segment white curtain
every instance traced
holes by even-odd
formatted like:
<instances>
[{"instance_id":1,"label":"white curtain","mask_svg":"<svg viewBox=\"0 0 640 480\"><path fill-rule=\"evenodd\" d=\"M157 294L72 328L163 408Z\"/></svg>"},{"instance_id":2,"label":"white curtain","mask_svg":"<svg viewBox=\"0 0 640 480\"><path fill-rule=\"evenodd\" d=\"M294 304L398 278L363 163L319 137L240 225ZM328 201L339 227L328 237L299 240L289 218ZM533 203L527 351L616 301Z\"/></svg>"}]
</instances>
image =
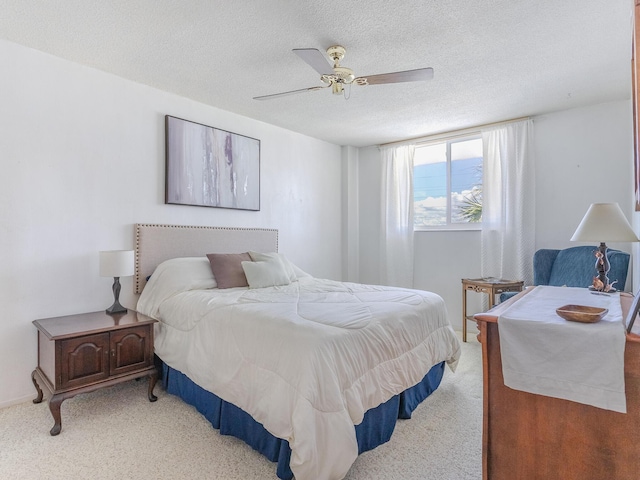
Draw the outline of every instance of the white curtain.
<instances>
[{"instance_id":1,"label":"white curtain","mask_svg":"<svg viewBox=\"0 0 640 480\"><path fill-rule=\"evenodd\" d=\"M533 279L532 261L535 245L535 177L534 159L532 153L532 119L496 127L482 132L484 154L483 211L481 255L481 272L483 277L497 277L510 280L524 280L525 285L532 285Z\"/></svg>"},{"instance_id":2,"label":"white curtain","mask_svg":"<svg viewBox=\"0 0 640 480\"><path fill-rule=\"evenodd\" d=\"M413 288L413 263L414 253L413 230L413 161L415 146L411 145L387 147L381 147L382 169L382 189L380 253L380 278L381 284L409 288Z\"/></svg>"}]
</instances>

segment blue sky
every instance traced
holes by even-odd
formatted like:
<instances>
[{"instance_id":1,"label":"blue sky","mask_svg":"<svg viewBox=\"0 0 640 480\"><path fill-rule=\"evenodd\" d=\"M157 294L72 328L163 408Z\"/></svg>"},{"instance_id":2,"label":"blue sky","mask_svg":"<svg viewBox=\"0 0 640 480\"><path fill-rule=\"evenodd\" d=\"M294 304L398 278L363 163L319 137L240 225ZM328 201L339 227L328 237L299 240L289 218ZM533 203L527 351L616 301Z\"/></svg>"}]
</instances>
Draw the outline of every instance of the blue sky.
<instances>
[{"instance_id":1,"label":"blue sky","mask_svg":"<svg viewBox=\"0 0 640 480\"><path fill-rule=\"evenodd\" d=\"M414 201L419 201L431 197L443 197L447 195L446 174L446 163L430 163L414 166ZM471 190L473 186L482 183L481 172L482 158L469 158L471 159L457 160L452 162L452 192L456 193L460 193Z\"/></svg>"}]
</instances>

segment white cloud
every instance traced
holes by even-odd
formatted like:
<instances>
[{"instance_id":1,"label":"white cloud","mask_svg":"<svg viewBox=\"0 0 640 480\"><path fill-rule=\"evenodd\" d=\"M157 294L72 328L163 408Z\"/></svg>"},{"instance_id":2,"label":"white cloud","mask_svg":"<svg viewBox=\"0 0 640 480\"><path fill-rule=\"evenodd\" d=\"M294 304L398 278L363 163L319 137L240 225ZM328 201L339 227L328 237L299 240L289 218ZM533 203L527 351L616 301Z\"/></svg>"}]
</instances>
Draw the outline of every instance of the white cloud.
<instances>
[{"instance_id":1,"label":"white cloud","mask_svg":"<svg viewBox=\"0 0 640 480\"><path fill-rule=\"evenodd\" d=\"M415 202L415 205L421 207L425 208L436 207L446 207L446 197L429 197L423 200Z\"/></svg>"},{"instance_id":2,"label":"white cloud","mask_svg":"<svg viewBox=\"0 0 640 480\"><path fill-rule=\"evenodd\" d=\"M414 225L419 226L437 226L446 225L446 216L447 198L444 196L440 197L429 197L423 200L414 202ZM452 205L454 209L452 221L467 223L460 215L454 207L461 205L464 200L474 195L477 197L481 196L481 187L475 186L469 190L464 190L460 193L456 192L452 193Z\"/></svg>"}]
</instances>

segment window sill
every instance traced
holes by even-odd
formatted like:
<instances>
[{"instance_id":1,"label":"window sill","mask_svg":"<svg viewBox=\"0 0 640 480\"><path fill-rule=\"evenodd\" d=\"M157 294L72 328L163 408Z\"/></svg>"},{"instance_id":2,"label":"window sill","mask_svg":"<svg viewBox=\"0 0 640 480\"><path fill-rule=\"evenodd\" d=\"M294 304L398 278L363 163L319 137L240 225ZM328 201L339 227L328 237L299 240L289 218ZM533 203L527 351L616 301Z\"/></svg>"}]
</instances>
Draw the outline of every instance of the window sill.
<instances>
[{"instance_id":1,"label":"window sill","mask_svg":"<svg viewBox=\"0 0 640 480\"><path fill-rule=\"evenodd\" d=\"M473 227L466 226L462 227L457 227L444 226L440 227L424 228L418 229L414 229L414 233L419 233L442 232L468 232L472 231L481 232L482 228L481 226Z\"/></svg>"}]
</instances>

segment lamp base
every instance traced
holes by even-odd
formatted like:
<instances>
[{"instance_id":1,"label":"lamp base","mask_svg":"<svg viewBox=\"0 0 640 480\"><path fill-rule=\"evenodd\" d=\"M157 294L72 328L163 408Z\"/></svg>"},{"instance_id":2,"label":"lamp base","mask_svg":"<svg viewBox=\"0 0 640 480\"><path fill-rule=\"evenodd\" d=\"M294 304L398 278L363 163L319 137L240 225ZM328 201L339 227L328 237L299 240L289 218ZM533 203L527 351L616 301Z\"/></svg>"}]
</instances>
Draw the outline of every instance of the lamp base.
<instances>
[{"instance_id":1,"label":"lamp base","mask_svg":"<svg viewBox=\"0 0 640 480\"><path fill-rule=\"evenodd\" d=\"M609 283L608 275L610 268L610 264L607 255L607 251L608 249L605 242L601 242L599 248L594 252L596 259L595 267L598 275L593 278L593 284L590 288L596 291L607 292L615 292L616 290L612 285L618 282Z\"/></svg>"},{"instance_id":2,"label":"lamp base","mask_svg":"<svg viewBox=\"0 0 640 480\"><path fill-rule=\"evenodd\" d=\"M112 288L113 293L114 297L114 302L107 310L106 308L106 313L109 314L126 313L127 309L120 304L119 299L119 295L121 287L119 280L119 277L114 277L114 282Z\"/></svg>"},{"instance_id":3,"label":"lamp base","mask_svg":"<svg viewBox=\"0 0 640 480\"><path fill-rule=\"evenodd\" d=\"M609 289L600 290L594 287L594 286L590 286L587 288L591 291L595 292L610 293L614 293L618 291L616 288L610 286Z\"/></svg>"},{"instance_id":4,"label":"lamp base","mask_svg":"<svg viewBox=\"0 0 640 480\"><path fill-rule=\"evenodd\" d=\"M106 313L111 315L112 314L126 313L128 311L127 308L123 307L117 300L112 306L105 310Z\"/></svg>"}]
</instances>

